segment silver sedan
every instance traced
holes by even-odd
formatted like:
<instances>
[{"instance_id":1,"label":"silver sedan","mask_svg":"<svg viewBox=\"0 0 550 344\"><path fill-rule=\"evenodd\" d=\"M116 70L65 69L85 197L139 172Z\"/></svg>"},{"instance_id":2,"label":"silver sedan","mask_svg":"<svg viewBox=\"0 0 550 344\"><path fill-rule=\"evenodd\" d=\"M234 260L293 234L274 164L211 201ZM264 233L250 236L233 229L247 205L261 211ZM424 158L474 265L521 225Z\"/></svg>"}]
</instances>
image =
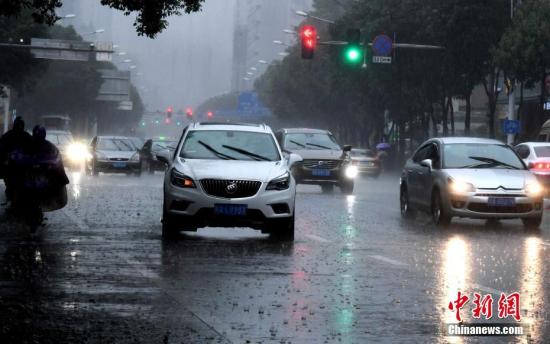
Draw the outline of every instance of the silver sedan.
<instances>
[{"instance_id":1,"label":"silver sedan","mask_svg":"<svg viewBox=\"0 0 550 344\"><path fill-rule=\"evenodd\" d=\"M471 138L433 138L422 144L407 162L403 170L400 182L400 203L402 217L411 217L416 210L424 210L430 213L435 224L443 226L448 225L453 217L461 217L483 219L507 219L520 218L527 228L539 228L542 219L544 190L535 177L511 148L497 140Z\"/></svg>"}]
</instances>

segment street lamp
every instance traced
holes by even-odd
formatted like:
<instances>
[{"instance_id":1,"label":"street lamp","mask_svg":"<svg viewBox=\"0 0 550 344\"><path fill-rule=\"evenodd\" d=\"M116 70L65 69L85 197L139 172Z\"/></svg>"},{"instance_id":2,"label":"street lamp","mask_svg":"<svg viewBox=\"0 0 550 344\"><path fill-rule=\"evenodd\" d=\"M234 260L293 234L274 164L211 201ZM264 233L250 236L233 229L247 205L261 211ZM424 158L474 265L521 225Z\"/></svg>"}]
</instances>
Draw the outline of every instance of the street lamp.
<instances>
[{"instance_id":1,"label":"street lamp","mask_svg":"<svg viewBox=\"0 0 550 344\"><path fill-rule=\"evenodd\" d=\"M74 14L68 14L66 15L61 17L61 19L69 19L74 18L77 16Z\"/></svg>"},{"instance_id":2,"label":"street lamp","mask_svg":"<svg viewBox=\"0 0 550 344\"><path fill-rule=\"evenodd\" d=\"M285 32L283 33L294 35L298 35L296 34L298 33L293 30L287 29L285 29L281 31Z\"/></svg>"},{"instance_id":3,"label":"street lamp","mask_svg":"<svg viewBox=\"0 0 550 344\"><path fill-rule=\"evenodd\" d=\"M130 63L133 61L130 59L126 59L121 62L125 63Z\"/></svg>"},{"instance_id":4,"label":"street lamp","mask_svg":"<svg viewBox=\"0 0 550 344\"><path fill-rule=\"evenodd\" d=\"M264 60L258 60L258 63L263 64L268 64L268 62Z\"/></svg>"},{"instance_id":5,"label":"street lamp","mask_svg":"<svg viewBox=\"0 0 550 344\"><path fill-rule=\"evenodd\" d=\"M279 52L278 55L285 57L289 55L289 53L287 52Z\"/></svg>"},{"instance_id":6,"label":"street lamp","mask_svg":"<svg viewBox=\"0 0 550 344\"><path fill-rule=\"evenodd\" d=\"M106 31L103 29L98 29L94 31L86 34L81 35L84 36L82 37L86 36L98 34L104 33Z\"/></svg>"},{"instance_id":7,"label":"street lamp","mask_svg":"<svg viewBox=\"0 0 550 344\"><path fill-rule=\"evenodd\" d=\"M247 72L246 74L252 76L255 74L251 72Z\"/></svg>"},{"instance_id":8,"label":"street lamp","mask_svg":"<svg viewBox=\"0 0 550 344\"><path fill-rule=\"evenodd\" d=\"M274 40L273 43L275 44L282 45L286 46L291 47L291 45L285 43L279 40Z\"/></svg>"},{"instance_id":9,"label":"street lamp","mask_svg":"<svg viewBox=\"0 0 550 344\"><path fill-rule=\"evenodd\" d=\"M136 69L138 67L136 65L132 65L128 68L132 69Z\"/></svg>"},{"instance_id":10,"label":"street lamp","mask_svg":"<svg viewBox=\"0 0 550 344\"><path fill-rule=\"evenodd\" d=\"M304 11L299 10L295 12L295 14L303 17L310 18L327 23L332 24L336 23L335 22L327 19L314 16Z\"/></svg>"},{"instance_id":11,"label":"street lamp","mask_svg":"<svg viewBox=\"0 0 550 344\"><path fill-rule=\"evenodd\" d=\"M255 67L250 67L250 70L255 71L257 71L257 68Z\"/></svg>"}]
</instances>

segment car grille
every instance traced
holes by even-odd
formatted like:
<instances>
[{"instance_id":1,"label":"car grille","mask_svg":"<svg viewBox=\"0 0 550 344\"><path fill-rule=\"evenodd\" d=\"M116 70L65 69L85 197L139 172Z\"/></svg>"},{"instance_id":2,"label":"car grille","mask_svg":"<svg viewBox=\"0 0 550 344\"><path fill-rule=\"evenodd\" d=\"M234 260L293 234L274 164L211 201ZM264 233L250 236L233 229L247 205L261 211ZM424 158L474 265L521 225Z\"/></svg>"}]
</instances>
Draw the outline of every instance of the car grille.
<instances>
[{"instance_id":1,"label":"car grille","mask_svg":"<svg viewBox=\"0 0 550 344\"><path fill-rule=\"evenodd\" d=\"M130 159L124 158L111 158L108 160L113 161L127 161Z\"/></svg>"},{"instance_id":2,"label":"car grille","mask_svg":"<svg viewBox=\"0 0 550 344\"><path fill-rule=\"evenodd\" d=\"M254 196L258 191L261 186L261 182L257 181L237 180L202 179L201 182L202 187L206 193L212 196L226 198L242 198ZM234 183L236 187L234 191L228 190L228 186Z\"/></svg>"},{"instance_id":3,"label":"car grille","mask_svg":"<svg viewBox=\"0 0 550 344\"><path fill-rule=\"evenodd\" d=\"M532 209L532 204L518 204L515 206L491 206L485 203L469 203L468 210L480 213L529 213Z\"/></svg>"},{"instance_id":4,"label":"car grille","mask_svg":"<svg viewBox=\"0 0 550 344\"><path fill-rule=\"evenodd\" d=\"M337 168L340 164L340 160L316 160L310 159L312 160L304 160L301 165L305 168L310 169L316 168L333 169Z\"/></svg>"}]
</instances>

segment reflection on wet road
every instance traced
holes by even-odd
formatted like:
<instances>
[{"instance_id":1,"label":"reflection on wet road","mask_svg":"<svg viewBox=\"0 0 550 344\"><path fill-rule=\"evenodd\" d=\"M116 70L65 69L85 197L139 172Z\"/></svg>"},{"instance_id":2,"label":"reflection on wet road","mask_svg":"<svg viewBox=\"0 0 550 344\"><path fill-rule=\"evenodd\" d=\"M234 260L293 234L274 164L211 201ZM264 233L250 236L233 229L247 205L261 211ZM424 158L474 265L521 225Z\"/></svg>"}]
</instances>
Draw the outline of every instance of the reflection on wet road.
<instances>
[{"instance_id":1,"label":"reflection on wet road","mask_svg":"<svg viewBox=\"0 0 550 344\"><path fill-rule=\"evenodd\" d=\"M360 180L352 197L338 193L324 194L315 186L299 186L297 198L297 237L295 243L281 243L250 229L201 229L198 233L182 234L172 241L163 243L160 236L160 218L162 191L160 174L140 178L110 175L93 178L74 173L68 190L70 201L66 209L49 215L48 224L37 236L29 237L25 227L16 224L0 211L0 306L2 310L0 334L12 342L73 343L85 338L91 343L203 343L207 342L256 343L350 343L383 342L455 343L488 342L544 343L550 336L550 325L546 311L549 288L550 229L547 217L540 232L526 232L519 221L504 221L495 228L479 221L457 220L447 229L439 230L432 226L427 216L418 216L416 220L403 221L398 213L397 176ZM472 298L474 292L492 295L495 303L501 293L521 292L522 321L529 329L529 336L489 338L445 337L441 335L441 323L456 322L455 314L447 308L450 301L456 298L458 289ZM471 302L462 309L463 320L472 321Z\"/></svg>"}]
</instances>

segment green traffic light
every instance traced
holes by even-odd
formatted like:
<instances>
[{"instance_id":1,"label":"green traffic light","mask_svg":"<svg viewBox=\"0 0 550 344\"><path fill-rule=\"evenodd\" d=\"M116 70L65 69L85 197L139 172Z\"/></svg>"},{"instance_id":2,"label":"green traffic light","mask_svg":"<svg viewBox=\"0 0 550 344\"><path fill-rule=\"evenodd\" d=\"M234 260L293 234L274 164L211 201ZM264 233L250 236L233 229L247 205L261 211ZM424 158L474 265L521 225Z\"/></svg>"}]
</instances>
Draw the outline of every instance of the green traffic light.
<instances>
[{"instance_id":1,"label":"green traffic light","mask_svg":"<svg viewBox=\"0 0 550 344\"><path fill-rule=\"evenodd\" d=\"M345 53L345 57L348 63L357 63L362 62L363 57L362 54L361 48L352 46L353 47L348 47Z\"/></svg>"}]
</instances>

